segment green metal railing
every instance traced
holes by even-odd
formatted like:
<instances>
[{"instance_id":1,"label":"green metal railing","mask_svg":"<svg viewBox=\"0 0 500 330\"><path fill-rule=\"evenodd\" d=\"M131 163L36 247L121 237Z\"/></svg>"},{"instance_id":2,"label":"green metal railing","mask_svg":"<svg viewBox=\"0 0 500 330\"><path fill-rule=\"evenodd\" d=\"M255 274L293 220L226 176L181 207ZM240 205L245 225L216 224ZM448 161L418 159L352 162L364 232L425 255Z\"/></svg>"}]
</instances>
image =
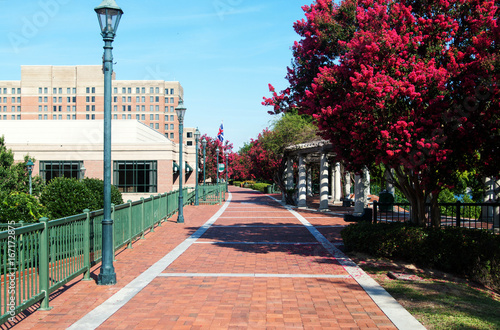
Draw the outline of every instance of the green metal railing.
<instances>
[{"instance_id":1,"label":"green metal railing","mask_svg":"<svg viewBox=\"0 0 500 330\"><path fill-rule=\"evenodd\" d=\"M49 295L78 276L83 274L83 280L90 280L90 268L101 260L102 228L103 210L92 211L86 210L81 214L50 221L46 218L42 218L39 223L20 226L12 222L5 230L0 232L0 323L4 323L17 314L39 302L41 311L49 309ZM153 233L155 226L161 226L161 222L178 212L179 190L168 193L156 195L135 202L129 201L121 205L112 205L113 234L113 244L115 251L126 245L131 249L133 240L141 238L149 231ZM203 203L219 204L225 199L225 184L202 187ZM195 194L192 188L185 188L183 192L185 205L193 203Z\"/></svg>"}]
</instances>

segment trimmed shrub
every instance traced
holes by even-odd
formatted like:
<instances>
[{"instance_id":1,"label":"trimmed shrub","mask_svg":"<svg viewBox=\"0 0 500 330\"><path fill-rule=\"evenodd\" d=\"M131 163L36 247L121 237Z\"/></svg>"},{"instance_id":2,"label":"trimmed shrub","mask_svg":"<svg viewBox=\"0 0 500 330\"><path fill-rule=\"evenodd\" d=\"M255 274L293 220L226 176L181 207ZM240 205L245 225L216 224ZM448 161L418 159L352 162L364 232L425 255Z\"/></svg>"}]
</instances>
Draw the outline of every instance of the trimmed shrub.
<instances>
[{"instance_id":1,"label":"trimmed shrub","mask_svg":"<svg viewBox=\"0 0 500 330\"><path fill-rule=\"evenodd\" d=\"M97 209L102 209L104 206L104 184L103 180L92 178L86 178L82 180L83 185L87 187L96 201ZM119 205L124 203L121 192L119 190L116 186L112 185L111 188L111 203L114 203L115 205Z\"/></svg>"},{"instance_id":2,"label":"trimmed shrub","mask_svg":"<svg viewBox=\"0 0 500 330\"><path fill-rule=\"evenodd\" d=\"M17 223L21 221L25 223L31 223L38 222L39 219L47 215L47 209L37 200L37 198L23 192L13 192L9 194L0 194L0 223L7 223L14 220Z\"/></svg>"},{"instance_id":3,"label":"trimmed shrub","mask_svg":"<svg viewBox=\"0 0 500 330\"><path fill-rule=\"evenodd\" d=\"M341 232L346 250L352 250L366 253L378 257L383 257L408 261L423 267L431 267L444 271L466 276L473 280L500 291L500 236L485 230L452 227L438 228L432 228L416 227L411 225L399 223L359 223L350 225Z\"/></svg>"},{"instance_id":4,"label":"trimmed shrub","mask_svg":"<svg viewBox=\"0 0 500 330\"><path fill-rule=\"evenodd\" d=\"M239 187L241 187L242 181L233 181L233 185Z\"/></svg>"},{"instance_id":5,"label":"trimmed shrub","mask_svg":"<svg viewBox=\"0 0 500 330\"><path fill-rule=\"evenodd\" d=\"M269 187L269 184L265 183L256 183L251 186L251 189L259 191L265 193L265 190L268 185Z\"/></svg>"},{"instance_id":6,"label":"trimmed shrub","mask_svg":"<svg viewBox=\"0 0 500 330\"><path fill-rule=\"evenodd\" d=\"M40 199L41 203L46 206L50 217L54 219L70 216L82 213L84 209L94 210L99 209L96 199L90 189L76 179L72 178L67 178L59 177L51 180L43 190Z\"/></svg>"}]
</instances>

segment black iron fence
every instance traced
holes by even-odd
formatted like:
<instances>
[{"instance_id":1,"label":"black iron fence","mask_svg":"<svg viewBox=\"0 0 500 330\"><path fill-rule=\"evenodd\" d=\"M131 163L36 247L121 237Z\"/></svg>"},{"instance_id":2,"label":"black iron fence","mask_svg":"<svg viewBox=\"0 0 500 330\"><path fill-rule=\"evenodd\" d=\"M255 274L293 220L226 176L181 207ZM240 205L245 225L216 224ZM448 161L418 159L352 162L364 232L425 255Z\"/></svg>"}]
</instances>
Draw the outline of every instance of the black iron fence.
<instances>
[{"instance_id":1,"label":"black iron fence","mask_svg":"<svg viewBox=\"0 0 500 330\"><path fill-rule=\"evenodd\" d=\"M455 203L439 203L441 220L440 222L442 227L447 226L452 226L476 229L486 229L500 232L500 202L472 203L463 203L459 201ZM373 207L373 222L411 222L410 216L411 212L411 205L408 203L381 203L374 200ZM430 204L427 204L426 209L427 226L431 226L430 219Z\"/></svg>"}]
</instances>

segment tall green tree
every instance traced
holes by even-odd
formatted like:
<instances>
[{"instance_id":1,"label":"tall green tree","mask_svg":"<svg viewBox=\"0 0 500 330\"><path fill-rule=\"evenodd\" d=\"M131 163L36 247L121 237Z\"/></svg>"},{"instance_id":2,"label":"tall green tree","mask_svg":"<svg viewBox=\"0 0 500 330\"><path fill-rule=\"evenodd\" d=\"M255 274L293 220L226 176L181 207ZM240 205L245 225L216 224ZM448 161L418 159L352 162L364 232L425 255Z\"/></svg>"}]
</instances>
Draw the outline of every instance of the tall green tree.
<instances>
[{"instance_id":1,"label":"tall green tree","mask_svg":"<svg viewBox=\"0 0 500 330\"><path fill-rule=\"evenodd\" d=\"M15 163L14 160L14 154L11 149L7 149L4 136L0 136L0 193L10 194L12 192L20 192L29 193L29 174L26 165L30 156L24 156L24 161ZM42 179L38 176L32 176L32 195L39 196L44 185ZM32 162L36 160L31 157Z\"/></svg>"}]
</instances>

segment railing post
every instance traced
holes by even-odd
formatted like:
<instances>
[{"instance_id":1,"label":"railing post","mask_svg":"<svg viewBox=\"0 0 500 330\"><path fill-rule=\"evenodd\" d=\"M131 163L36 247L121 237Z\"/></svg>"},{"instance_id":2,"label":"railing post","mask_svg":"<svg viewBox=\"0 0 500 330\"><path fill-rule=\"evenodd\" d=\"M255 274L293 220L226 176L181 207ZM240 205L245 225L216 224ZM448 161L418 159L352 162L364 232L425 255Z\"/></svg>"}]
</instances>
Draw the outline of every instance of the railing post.
<instances>
[{"instance_id":1,"label":"railing post","mask_svg":"<svg viewBox=\"0 0 500 330\"><path fill-rule=\"evenodd\" d=\"M113 203L111 203L111 219L114 224L113 226L112 245L113 257L113 261L116 261L115 256L115 239L116 233L114 232L117 227L117 223L115 221L115 204Z\"/></svg>"},{"instance_id":2,"label":"railing post","mask_svg":"<svg viewBox=\"0 0 500 330\"><path fill-rule=\"evenodd\" d=\"M377 223L378 212L377 211L378 205L378 201L375 200L373 203L373 222L374 224Z\"/></svg>"},{"instance_id":3,"label":"railing post","mask_svg":"<svg viewBox=\"0 0 500 330\"><path fill-rule=\"evenodd\" d=\"M151 214L152 219L151 222L151 227L150 232L154 232L154 228L156 219L154 215L155 215L154 200L155 200L154 195L152 195L150 196L152 201L151 204L152 205L151 208L152 209Z\"/></svg>"},{"instance_id":4,"label":"railing post","mask_svg":"<svg viewBox=\"0 0 500 330\"><path fill-rule=\"evenodd\" d=\"M141 230L142 234L141 235L141 239L146 239L144 238L145 228L145 208L144 204L145 202L143 197L141 197Z\"/></svg>"},{"instance_id":5,"label":"railing post","mask_svg":"<svg viewBox=\"0 0 500 330\"><path fill-rule=\"evenodd\" d=\"M128 221L129 239L129 243L127 247L128 249L132 249L132 239L133 235L132 230L132 202L133 201L129 200L126 202L129 204L128 217Z\"/></svg>"},{"instance_id":6,"label":"railing post","mask_svg":"<svg viewBox=\"0 0 500 330\"><path fill-rule=\"evenodd\" d=\"M49 279L49 229L48 218L44 217L40 219L40 222L44 224L44 227L41 233L40 238L40 266L39 271L40 291L44 293L44 297L41 302L41 306L38 310L50 310L51 308L49 305L49 290L50 286Z\"/></svg>"},{"instance_id":7,"label":"railing post","mask_svg":"<svg viewBox=\"0 0 500 330\"><path fill-rule=\"evenodd\" d=\"M161 210L162 195L160 194L158 194L158 219L159 219L158 224L161 228L163 218L164 218L163 214L160 212Z\"/></svg>"},{"instance_id":8,"label":"railing post","mask_svg":"<svg viewBox=\"0 0 500 330\"><path fill-rule=\"evenodd\" d=\"M459 227L461 226L461 203L462 202L458 201L456 203L456 226Z\"/></svg>"},{"instance_id":9,"label":"railing post","mask_svg":"<svg viewBox=\"0 0 500 330\"><path fill-rule=\"evenodd\" d=\"M85 209L82 211L86 214L86 218L84 224L84 266L86 269L83 279L85 281L89 281L91 280L90 276L90 272L91 268L90 264L90 211L89 209Z\"/></svg>"}]
</instances>

